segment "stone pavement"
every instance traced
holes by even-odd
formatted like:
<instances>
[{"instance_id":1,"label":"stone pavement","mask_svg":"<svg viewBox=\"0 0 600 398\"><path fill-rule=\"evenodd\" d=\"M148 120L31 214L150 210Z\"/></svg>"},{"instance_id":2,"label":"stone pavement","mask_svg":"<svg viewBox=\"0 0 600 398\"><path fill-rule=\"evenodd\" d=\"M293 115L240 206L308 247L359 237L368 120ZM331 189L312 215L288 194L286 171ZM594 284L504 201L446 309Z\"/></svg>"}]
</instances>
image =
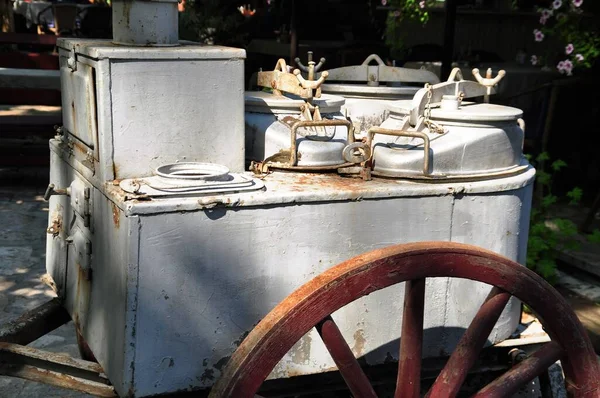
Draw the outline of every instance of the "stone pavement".
<instances>
[{"instance_id":1,"label":"stone pavement","mask_svg":"<svg viewBox=\"0 0 600 398\"><path fill-rule=\"evenodd\" d=\"M0 187L0 221L3 225L0 229L0 324L38 306L54 296L54 292L40 280L45 271L45 234L48 208L39 189L31 188L10 188ZM88 395L24 380L0 376L0 398L29 398L90 397ZM79 357L73 324L71 322L30 344L33 347Z\"/></svg>"}]
</instances>

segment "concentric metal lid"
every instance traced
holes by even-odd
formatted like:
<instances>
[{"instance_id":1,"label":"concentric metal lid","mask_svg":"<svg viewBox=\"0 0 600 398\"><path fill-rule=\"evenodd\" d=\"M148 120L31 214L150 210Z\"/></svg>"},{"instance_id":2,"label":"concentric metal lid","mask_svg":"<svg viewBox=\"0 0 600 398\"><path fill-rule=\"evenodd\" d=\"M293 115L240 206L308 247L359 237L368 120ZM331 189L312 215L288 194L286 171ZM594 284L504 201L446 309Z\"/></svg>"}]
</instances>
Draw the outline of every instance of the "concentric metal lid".
<instances>
[{"instance_id":1,"label":"concentric metal lid","mask_svg":"<svg viewBox=\"0 0 600 398\"><path fill-rule=\"evenodd\" d=\"M436 120L443 120L457 122L491 122L514 121L522 117L523 113L520 109L512 107L494 104L484 103L472 103L464 102L456 109L444 109L440 107L432 107L431 114L431 119ZM391 102L388 106L388 109L392 115L398 115L403 116L408 115L412 106L412 101L408 100L400 100Z\"/></svg>"},{"instance_id":2,"label":"concentric metal lid","mask_svg":"<svg viewBox=\"0 0 600 398\"><path fill-rule=\"evenodd\" d=\"M438 108L433 108L431 112L431 118L435 120L443 120L463 122L477 121L484 122L516 121L518 118L522 117L523 113L520 109L507 106L485 103L473 103L462 105L455 110Z\"/></svg>"},{"instance_id":3,"label":"concentric metal lid","mask_svg":"<svg viewBox=\"0 0 600 398\"><path fill-rule=\"evenodd\" d=\"M245 108L246 112L266 113L278 114L283 113L300 113L300 107L306 103L302 98L290 95L275 95L271 93L260 91L249 91L245 93ZM332 95L322 94L320 98L313 98L313 105L319 106L321 113L335 113L340 111L345 102L343 97Z\"/></svg>"}]
</instances>

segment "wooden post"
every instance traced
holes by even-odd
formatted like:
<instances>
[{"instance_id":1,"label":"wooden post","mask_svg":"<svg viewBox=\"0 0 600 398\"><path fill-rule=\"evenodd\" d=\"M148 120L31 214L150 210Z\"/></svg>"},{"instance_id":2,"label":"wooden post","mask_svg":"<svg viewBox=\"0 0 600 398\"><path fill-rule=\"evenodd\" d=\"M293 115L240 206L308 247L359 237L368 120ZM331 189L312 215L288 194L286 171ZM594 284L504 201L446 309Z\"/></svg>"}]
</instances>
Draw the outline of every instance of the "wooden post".
<instances>
[{"instance_id":1,"label":"wooden post","mask_svg":"<svg viewBox=\"0 0 600 398\"><path fill-rule=\"evenodd\" d=\"M295 59L297 56L298 39L297 34L297 25L296 20L297 16L296 7L296 0L291 0L291 10L290 33L290 59L288 65L295 66Z\"/></svg>"},{"instance_id":2,"label":"wooden post","mask_svg":"<svg viewBox=\"0 0 600 398\"><path fill-rule=\"evenodd\" d=\"M14 32L14 17L12 5L12 0L0 0L0 22L1 32Z\"/></svg>"},{"instance_id":3,"label":"wooden post","mask_svg":"<svg viewBox=\"0 0 600 398\"><path fill-rule=\"evenodd\" d=\"M444 38L443 56L440 77L442 81L446 80L450 73L452 66L452 61L454 50L454 44L455 28L456 16L457 0L446 0L445 15Z\"/></svg>"}]
</instances>

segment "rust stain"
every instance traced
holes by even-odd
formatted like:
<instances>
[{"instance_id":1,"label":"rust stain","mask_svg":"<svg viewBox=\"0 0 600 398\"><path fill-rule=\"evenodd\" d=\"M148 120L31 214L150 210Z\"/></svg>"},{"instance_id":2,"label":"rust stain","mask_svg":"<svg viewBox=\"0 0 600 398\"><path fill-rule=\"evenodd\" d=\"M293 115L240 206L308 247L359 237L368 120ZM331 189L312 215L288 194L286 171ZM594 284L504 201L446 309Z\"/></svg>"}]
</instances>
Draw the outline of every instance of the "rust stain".
<instances>
[{"instance_id":1,"label":"rust stain","mask_svg":"<svg viewBox=\"0 0 600 398\"><path fill-rule=\"evenodd\" d=\"M113 223L117 229L118 229L120 225L120 213L118 208L115 204L111 202Z\"/></svg>"},{"instance_id":2,"label":"rust stain","mask_svg":"<svg viewBox=\"0 0 600 398\"><path fill-rule=\"evenodd\" d=\"M356 357L358 357L362 356L364 351L366 340L364 336L364 332L363 329L357 329L353 336L354 338L354 346L352 347L352 351Z\"/></svg>"}]
</instances>

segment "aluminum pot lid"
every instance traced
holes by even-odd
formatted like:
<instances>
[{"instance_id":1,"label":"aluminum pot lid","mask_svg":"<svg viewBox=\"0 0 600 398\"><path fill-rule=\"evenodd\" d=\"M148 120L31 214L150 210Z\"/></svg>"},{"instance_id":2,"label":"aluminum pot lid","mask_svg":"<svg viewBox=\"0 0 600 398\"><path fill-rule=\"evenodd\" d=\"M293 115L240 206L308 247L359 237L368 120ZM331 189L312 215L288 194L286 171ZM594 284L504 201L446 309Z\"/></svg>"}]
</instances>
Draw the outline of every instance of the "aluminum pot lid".
<instances>
[{"instance_id":1,"label":"aluminum pot lid","mask_svg":"<svg viewBox=\"0 0 600 398\"><path fill-rule=\"evenodd\" d=\"M412 98L421 87L405 85L392 86L392 85L369 86L365 84L324 84L320 87L324 93L340 95L346 97L354 97L374 99L396 99L404 97L408 97Z\"/></svg>"},{"instance_id":2,"label":"aluminum pot lid","mask_svg":"<svg viewBox=\"0 0 600 398\"><path fill-rule=\"evenodd\" d=\"M523 115L522 110L512 107L494 104L484 103L473 103L460 106L458 109L452 109L432 108L431 115L431 119L464 122L475 121L489 122L510 121L515 121Z\"/></svg>"},{"instance_id":3,"label":"aluminum pot lid","mask_svg":"<svg viewBox=\"0 0 600 398\"><path fill-rule=\"evenodd\" d=\"M305 100L299 97L288 94L284 95L275 95L271 93L262 91L247 91L244 96L245 102L245 108L246 112L266 113L300 113L300 107L305 104ZM313 98L313 105L319 106L321 113L335 113L340 111L345 102L344 97L326 94L322 94L320 98Z\"/></svg>"},{"instance_id":4,"label":"aluminum pot lid","mask_svg":"<svg viewBox=\"0 0 600 398\"><path fill-rule=\"evenodd\" d=\"M435 120L441 120L461 122L491 122L514 121L522 117L523 113L521 109L496 104L464 102L456 109L444 109L441 107L433 107L431 111L431 118ZM388 108L391 114L404 116L409 114L412 105L412 101L402 100L391 102Z\"/></svg>"}]
</instances>

